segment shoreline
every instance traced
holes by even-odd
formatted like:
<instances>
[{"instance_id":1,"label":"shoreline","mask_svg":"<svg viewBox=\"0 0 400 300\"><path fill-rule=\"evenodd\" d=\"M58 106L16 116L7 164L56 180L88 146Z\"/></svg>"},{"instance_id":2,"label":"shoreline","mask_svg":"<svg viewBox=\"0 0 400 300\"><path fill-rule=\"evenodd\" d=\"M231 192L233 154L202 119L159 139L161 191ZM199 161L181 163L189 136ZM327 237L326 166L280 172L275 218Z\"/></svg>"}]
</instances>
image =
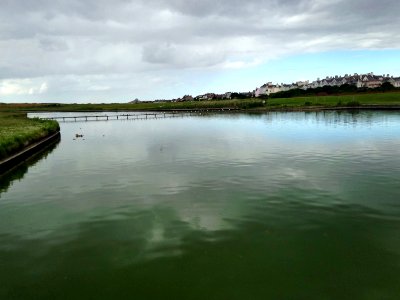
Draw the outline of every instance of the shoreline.
<instances>
[{"instance_id":1,"label":"shoreline","mask_svg":"<svg viewBox=\"0 0 400 300\"><path fill-rule=\"evenodd\" d=\"M385 110L400 110L400 105L363 105L361 106L340 106L336 107L326 106L315 106L289 107L291 106L285 107L272 108L256 109L249 109L244 111L255 112L293 112L305 112L328 111L334 111L369 110L374 110L378 111Z\"/></svg>"},{"instance_id":2,"label":"shoreline","mask_svg":"<svg viewBox=\"0 0 400 300\"><path fill-rule=\"evenodd\" d=\"M298 111L323 110L365 109L388 110L400 109L400 91L390 92L351 94L323 95L312 95L299 97L279 98L252 98L236 99L191 101L173 102L169 101L161 102L153 102L147 101L135 103L6 103L0 104L0 112L14 112L18 111L29 112L93 112L116 111L173 111L200 111L207 110L218 111L222 110L253 111Z\"/></svg>"},{"instance_id":3,"label":"shoreline","mask_svg":"<svg viewBox=\"0 0 400 300\"><path fill-rule=\"evenodd\" d=\"M156 109L115 109L93 110L75 110L71 109L61 110L29 110L23 112L27 113L65 113L70 112L85 113L120 112L190 112L236 112L240 113L251 112L290 112L327 111L363 110L400 110L400 105L363 105L359 106L303 106L269 107L263 107L243 109L233 107L219 108L180 108Z\"/></svg>"},{"instance_id":4,"label":"shoreline","mask_svg":"<svg viewBox=\"0 0 400 300\"><path fill-rule=\"evenodd\" d=\"M24 162L28 160L36 155L41 153L51 145L55 143L61 139L60 131L56 132L46 136L40 140L34 143L27 146L18 152L0 161L0 176L5 174L12 170Z\"/></svg>"}]
</instances>

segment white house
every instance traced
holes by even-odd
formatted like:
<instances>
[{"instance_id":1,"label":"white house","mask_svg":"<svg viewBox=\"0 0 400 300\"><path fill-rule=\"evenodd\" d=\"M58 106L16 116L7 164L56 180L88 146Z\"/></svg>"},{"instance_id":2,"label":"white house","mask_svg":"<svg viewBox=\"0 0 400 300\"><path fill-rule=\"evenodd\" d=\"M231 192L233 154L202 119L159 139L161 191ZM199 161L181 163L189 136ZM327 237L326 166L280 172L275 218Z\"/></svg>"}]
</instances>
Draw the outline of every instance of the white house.
<instances>
[{"instance_id":1,"label":"white house","mask_svg":"<svg viewBox=\"0 0 400 300\"><path fill-rule=\"evenodd\" d=\"M281 89L279 85L269 85L267 88L267 94L269 95L273 93L277 93L281 91Z\"/></svg>"},{"instance_id":2,"label":"white house","mask_svg":"<svg viewBox=\"0 0 400 300\"><path fill-rule=\"evenodd\" d=\"M263 95L266 95L267 94L267 90L268 88L267 84L265 84L259 88L258 87L255 91L255 97L259 97Z\"/></svg>"},{"instance_id":3,"label":"white house","mask_svg":"<svg viewBox=\"0 0 400 300\"><path fill-rule=\"evenodd\" d=\"M379 75L380 76L374 75L371 71L371 73L359 75L360 74L355 73L352 75L347 74L344 76L339 76L337 75L333 77L328 76L324 79L320 80L319 78L311 83L308 81L299 81L290 85L287 84L275 85L269 82L260 87L256 89L255 94L256 98L262 95L270 95L270 94L293 89L298 89L298 88L306 90L309 88L315 88L327 86L340 86L345 84L354 85L358 88L366 87L367 88L376 88L381 86L385 82L389 82L397 88L400 88L400 77L395 78L390 76L389 74Z\"/></svg>"},{"instance_id":4,"label":"white house","mask_svg":"<svg viewBox=\"0 0 400 300\"><path fill-rule=\"evenodd\" d=\"M396 78L393 78L393 77L389 79L389 81L394 87L399 88L400 88L400 77Z\"/></svg>"}]
</instances>

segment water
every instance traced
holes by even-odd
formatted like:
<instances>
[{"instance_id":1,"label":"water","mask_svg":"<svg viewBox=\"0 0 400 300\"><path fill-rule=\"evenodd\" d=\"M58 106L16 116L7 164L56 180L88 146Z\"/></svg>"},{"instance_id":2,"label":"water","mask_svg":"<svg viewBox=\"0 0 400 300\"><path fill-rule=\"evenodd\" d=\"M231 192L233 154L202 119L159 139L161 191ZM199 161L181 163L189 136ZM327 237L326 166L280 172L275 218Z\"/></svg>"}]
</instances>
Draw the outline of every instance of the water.
<instances>
[{"instance_id":1,"label":"water","mask_svg":"<svg viewBox=\"0 0 400 300\"><path fill-rule=\"evenodd\" d=\"M273 113L261 115L215 115L153 120L82 122L61 123L62 141L42 157L1 179L0 192L0 299L251 299L398 299L400 294L400 113L376 112L348 113ZM82 133L85 137L76 139L75 133Z\"/></svg>"}]
</instances>

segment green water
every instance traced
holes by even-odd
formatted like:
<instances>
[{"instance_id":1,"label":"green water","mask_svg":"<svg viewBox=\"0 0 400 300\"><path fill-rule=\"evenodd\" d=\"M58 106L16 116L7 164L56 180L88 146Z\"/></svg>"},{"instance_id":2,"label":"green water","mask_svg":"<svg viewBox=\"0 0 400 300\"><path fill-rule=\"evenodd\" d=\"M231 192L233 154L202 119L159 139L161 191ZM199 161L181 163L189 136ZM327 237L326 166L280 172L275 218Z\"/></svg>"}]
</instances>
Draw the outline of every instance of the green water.
<instances>
[{"instance_id":1,"label":"green water","mask_svg":"<svg viewBox=\"0 0 400 300\"><path fill-rule=\"evenodd\" d=\"M61 123L62 140L42 158L6 177L1 178L0 193L0 299L400 299L400 112L376 112L348 113L324 113L273 113L261 115L217 115L156 120ZM82 133L85 137L74 140L76 133Z\"/></svg>"}]
</instances>

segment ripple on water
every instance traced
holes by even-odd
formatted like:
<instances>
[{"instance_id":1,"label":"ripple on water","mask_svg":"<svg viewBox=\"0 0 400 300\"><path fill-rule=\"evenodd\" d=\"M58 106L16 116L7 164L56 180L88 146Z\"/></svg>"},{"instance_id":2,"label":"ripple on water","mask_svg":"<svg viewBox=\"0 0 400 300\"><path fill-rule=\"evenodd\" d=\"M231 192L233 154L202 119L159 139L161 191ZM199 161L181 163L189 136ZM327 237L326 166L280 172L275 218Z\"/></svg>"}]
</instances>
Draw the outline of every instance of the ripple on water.
<instances>
[{"instance_id":1,"label":"ripple on water","mask_svg":"<svg viewBox=\"0 0 400 300\"><path fill-rule=\"evenodd\" d=\"M395 299L398 294L400 209L399 180L400 118L398 114L327 113L276 113L259 116L227 115L166 121L138 122L62 123L62 142L49 156L30 168L23 179L13 181L11 187L0 197L0 298L11 291L19 291L23 298L44 298L49 294L69 293L70 298L104 296L107 291L115 297L128 290L140 298L203 298L213 295L217 298L299 298L338 299L376 295ZM80 127L88 140L76 142L71 139Z\"/></svg>"}]
</instances>

